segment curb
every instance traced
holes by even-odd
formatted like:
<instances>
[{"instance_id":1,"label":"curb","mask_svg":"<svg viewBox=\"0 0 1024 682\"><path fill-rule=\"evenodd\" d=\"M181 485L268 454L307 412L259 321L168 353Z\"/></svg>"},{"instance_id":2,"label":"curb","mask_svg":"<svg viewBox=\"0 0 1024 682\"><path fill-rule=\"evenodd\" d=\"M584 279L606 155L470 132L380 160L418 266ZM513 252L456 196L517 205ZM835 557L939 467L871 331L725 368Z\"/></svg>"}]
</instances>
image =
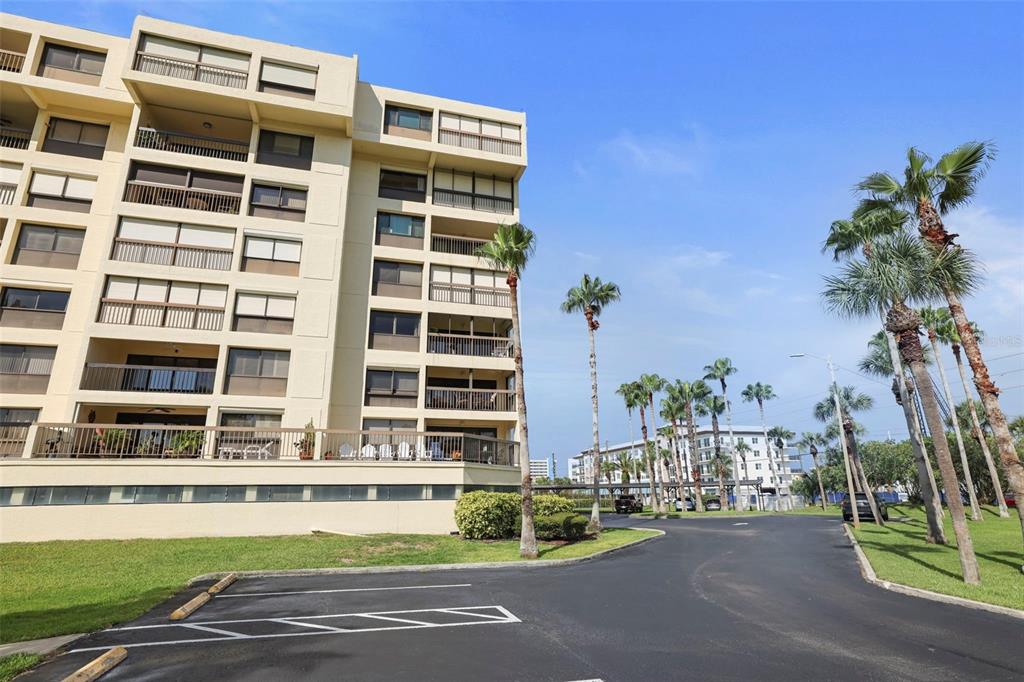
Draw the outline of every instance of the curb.
<instances>
[{"instance_id":1,"label":"curb","mask_svg":"<svg viewBox=\"0 0 1024 682\"><path fill-rule=\"evenodd\" d=\"M1024 610L996 605L960 597L952 596L888 581L878 578L866 555L846 523L843 523L843 529L855 552L862 577L869 583L886 590L925 599L998 614L1024 620Z\"/></svg>"},{"instance_id":2,"label":"curb","mask_svg":"<svg viewBox=\"0 0 1024 682\"><path fill-rule=\"evenodd\" d=\"M353 575L399 573L419 573L476 569L492 569L515 568L537 569L558 567L588 562L631 547L660 538L665 535L665 531L648 528L626 528L630 530L645 531L655 531L656 534L585 556L561 559L468 563L339 568L322 568L255 571L240 571L234 572L240 578L305 576L334 575ZM226 572L199 575L190 579L186 586L190 587L199 582L219 579L229 574Z\"/></svg>"}]
</instances>

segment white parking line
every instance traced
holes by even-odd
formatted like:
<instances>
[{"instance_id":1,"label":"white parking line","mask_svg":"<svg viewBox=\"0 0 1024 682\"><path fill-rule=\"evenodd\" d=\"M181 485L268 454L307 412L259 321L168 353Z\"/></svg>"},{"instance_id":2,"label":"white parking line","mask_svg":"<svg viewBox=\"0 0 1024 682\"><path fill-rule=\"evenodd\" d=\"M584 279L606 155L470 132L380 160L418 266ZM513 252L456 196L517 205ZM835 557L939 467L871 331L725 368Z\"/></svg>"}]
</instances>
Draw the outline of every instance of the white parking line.
<instances>
[{"instance_id":1,"label":"white parking line","mask_svg":"<svg viewBox=\"0 0 1024 682\"><path fill-rule=\"evenodd\" d=\"M335 593L381 591L458 588L463 587L471 587L471 584L453 584L406 586L382 587L329 589L294 591L264 592L223 593L215 595L216 599L229 598L256 597L279 596L303 594Z\"/></svg>"}]
</instances>

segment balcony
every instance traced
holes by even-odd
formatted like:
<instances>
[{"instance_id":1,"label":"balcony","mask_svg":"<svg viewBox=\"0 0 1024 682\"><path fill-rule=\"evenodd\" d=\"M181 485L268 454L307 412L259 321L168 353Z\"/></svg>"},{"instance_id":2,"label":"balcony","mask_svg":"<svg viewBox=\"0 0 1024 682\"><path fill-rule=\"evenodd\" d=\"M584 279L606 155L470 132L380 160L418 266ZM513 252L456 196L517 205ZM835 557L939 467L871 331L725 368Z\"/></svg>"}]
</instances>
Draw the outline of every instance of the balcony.
<instances>
[{"instance_id":1,"label":"balcony","mask_svg":"<svg viewBox=\"0 0 1024 682\"><path fill-rule=\"evenodd\" d=\"M111 259L116 261L142 263L148 264L223 271L230 270L234 251L227 248L202 247L162 242L147 241L121 237L115 237Z\"/></svg>"},{"instance_id":2,"label":"balcony","mask_svg":"<svg viewBox=\"0 0 1024 682\"><path fill-rule=\"evenodd\" d=\"M124 196L124 202L155 205L217 213L239 214L243 195L233 193L143 182L129 179Z\"/></svg>"},{"instance_id":3,"label":"balcony","mask_svg":"<svg viewBox=\"0 0 1024 682\"><path fill-rule=\"evenodd\" d=\"M216 370L212 368L174 367L150 365L115 364L99 363L86 363L81 384L81 390L148 392L212 395Z\"/></svg>"},{"instance_id":4,"label":"balcony","mask_svg":"<svg viewBox=\"0 0 1024 682\"><path fill-rule=\"evenodd\" d=\"M430 332L427 338L427 353L479 357L512 358L512 344L509 338Z\"/></svg>"},{"instance_id":5,"label":"balcony","mask_svg":"<svg viewBox=\"0 0 1024 682\"><path fill-rule=\"evenodd\" d=\"M478 239L467 237L434 233L431 236L431 251L445 253L460 255L472 256L476 255L477 249L490 241L485 239Z\"/></svg>"},{"instance_id":6,"label":"balcony","mask_svg":"<svg viewBox=\"0 0 1024 682\"><path fill-rule=\"evenodd\" d=\"M13 457L22 457L27 440L30 423L22 422L0 422L0 458Z\"/></svg>"},{"instance_id":7,"label":"balcony","mask_svg":"<svg viewBox=\"0 0 1024 682\"><path fill-rule=\"evenodd\" d=\"M4 49L0 49L0 71L4 71L18 73L22 70L25 59L25 54Z\"/></svg>"},{"instance_id":8,"label":"balcony","mask_svg":"<svg viewBox=\"0 0 1024 682\"><path fill-rule=\"evenodd\" d=\"M474 463L518 467L518 446L516 442L484 436L450 432L382 431L346 431L325 429L186 426L154 424L132 425L104 424L61 424L45 423L38 425L36 437L30 447L32 457L67 459L181 459L219 461L281 461L312 460L340 463L346 462L387 464L407 462L441 463L452 462Z\"/></svg>"},{"instance_id":9,"label":"balcony","mask_svg":"<svg viewBox=\"0 0 1024 682\"><path fill-rule=\"evenodd\" d=\"M0 185L0 205L13 205L17 190L17 184L2 182Z\"/></svg>"},{"instance_id":10,"label":"balcony","mask_svg":"<svg viewBox=\"0 0 1024 682\"><path fill-rule=\"evenodd\" d=\"M495 307L512 307L509 289L458 284L443 282L430 282L429 297L431 301L490 306Z\"/></svg>"},{"instance_id":11,"label":"balcony","mask_svg":"<svg viewBox=\"0 0 1024 682\"><path fill-rule=\"evenodd\" d=\"M27 129L10 127L4 126L0 126L0 147L24 150L28 148L31 137L31 131Z\"/></svg>"},{"instance_id":12,"label":"balcony","mask_svg":"<svg viewBox=\"0 0 1024 682\"><path fill-rule=\"evenodd\" d=\"M426 386L425 408L430 409L442 409L446 410L504 412L515 411L515 392L509 390L439 387Z\"/></svg>"},{"instance_id":13,"label":"balcony","mask_svg":"<svg viewBox=\"0 0 1024 682\"><path fill-rule=\"evenodd\" d=\"M486 195L473 194L473 193L448 189L434 188L433 193L433 203L436 205L506 214L511 214L514 210L514 203L512 199Z\"/></svg>"},{"instance_id":14,"label":"balcony","mask_svg":"<svg viewBox=\"0 0 1024 682\"><path fill-rule=\"evenodd\" d=\"M238 89L246 89L248 73L243 70L176 58L168 56L140 52L136 55L133 69L140 72Z\"/></svg>"},{"instance_id":15,"label":"balcony","mask_svg":"<svg viewBox=\"0 0 1024 682\"><path fill-rule=\"evenodd\" d=\"M135 142L135 147L235 161L247 161L249 144L234 140L139 127L137 131Z\"/></svg>"},{"instance_id":16,"label":"balcony","mask_svg":"<svg viewBox=\"0 0 1024 682\"><path fill-rule=\"evenodd\" d=\"M219 331L223 329L225 309L216 307L162 302L151 302L102 298L98 322L109 324L186 329L205 331Z\"/></svg>"},{"instance_id":17,"label":"balcony","mask_svg":"<svg viewBox=\"0 0 1024 682\"><path fill-rule=\"evenodd\" d=\"M522 143L516 140L504 139L476 133L440 128L438 132L439 136L439 142L443 144L492 153L514 156L522 156Z\"/></svg>"}]
</instances>

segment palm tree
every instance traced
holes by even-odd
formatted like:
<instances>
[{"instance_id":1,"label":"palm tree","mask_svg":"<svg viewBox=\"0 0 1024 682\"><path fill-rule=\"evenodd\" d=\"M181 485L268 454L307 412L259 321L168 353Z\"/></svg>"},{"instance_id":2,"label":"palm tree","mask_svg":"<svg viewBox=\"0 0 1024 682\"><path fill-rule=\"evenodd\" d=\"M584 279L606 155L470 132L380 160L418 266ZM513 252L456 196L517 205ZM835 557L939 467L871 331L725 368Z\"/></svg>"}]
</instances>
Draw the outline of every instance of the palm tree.
<instances>
[{"instance_id":1,"label":"palm tree","mask_svg":"<svg viewBox=\"0 0 1024 682\"><path fill-rule=\"evenodd\" d=\"M662 400L662 418L671 423L671 440L674 459L679 497L684 500L686 496L686 486L689 482L689 473L686 467L686 457L680 442L679 423L686 417L686 408L680 388L680 381L666 385L667 397Z\"/></svg>"},{"instance_id":2,"label":"palm tree","mask_svg":"<svg viewBox=\"0 0 1024 682\"><path fill-rule=\"evenodd\" d=\"M536 238L534 232L520 222L509 225L502 224L498 226L492 240L477 248L476 255L488 261L493 268L507 273L506 281L510 292L516 404L517 414L520 427L520 460L522 479L522 517L520 553L523 558L538 558L538 550L534 526L532 479L530 472L527 415L524 385L523 359L518 298L519 280L536 247Z\"/></svg>"},{"instance_id":3,"label":"palm tree","mask_svg":"<svg viewBox=\"0 0 1024 682\"><path fill-rule=\"evenodd\" d=\"M917 213L920 238L928 244L936 255L944 255L961 249L953 240L958 235L947 233L941 216L969 203L995 154L992 143L971 141L958 146L929 167L930 157L914 148L907 151L908 160L903 183L887 173L873 173L858 184L857 188L868 193L867 205L898 205ZM954 281L945 281L942 288L959 337L974 375L974 382L988 416L1008 482L1018 499L1024 499L1024 466L1016 451L1012 435L998 399L999 391L991 379L976 337L960 299L963 294ZM1019 520L1024 534L1024 506L1017 505Z\"/></svg>"},{"instance_id":4,"label":"palm tree","mask_svg":"<svg viewBox=\"0 0 1024 682\"><path fill-rule=\"evenodd\" d=\"M938 338L942 343L950 345L958 368L958 372L965 392L967 408L970 416L972 434L979 444L985 460L995 493L1000 516L1005 518L1009 516L999 476L975 406L975 402L972 398L967 376L961 354L960 338L953 323L949 321L937 330ZM976 324L972 322L971 326L975 336L980 344L983 340L983 334Z\"/></svg>"},{"instance_id":5,"label":"palm tree","mask_svg":"<svg viewBox=\"0 0 1024 682\"><path fill-rule=\"evenodd\" d=\"M634 445L635 441L632 418L633 410L637 408L638 404L631 400L634 397L633 392L633 382L627 382L620 385L616 390L616 394L623 398L627 410L627 414L630 442L630 455L634 454Z\"/></svg>"},{"instance_id":6,"label":"palm tree","mask_svg":"<svg viewBox=\"0 0 1024 682\"><path fill-rule=\"evenodd\" d=\"M719 424L719 416L725 412L726 408L725 399L721 396L709 394L695 404L695 411L701 416L710 416L712 427L714 450L714 457L712 461L732 461L727 457L721 458L721 444ZM719 494L723 509L728 509L728 497L724 483L724 476L719 475L720 484Z\"/></svg>"},{"instance_id":7,"label":"palm tree","mask_svg":"<svg viewBox=\"0 0 1024 682\"><path fill-rule=\"evenodd\" d=\"M774 461L771 455L767 424L765 416L764 402L777 398L771 385L757 382L749 385L740 393L745 402L756 402L758 406L761 421L763 437L765 441L767 450L769 467L773 485L775 484L775 480L776 474Z\"/></svg>"},{"instance_id":8,"label":"palm tree","mask_svg":"<svg viewBox=\"0 0 1024 682\"><path fill-rule=\"evenodd\" d=\"M699 453L696 435L697 431L694 416L694 405L702 401L711 394L711 389L702 379L691 382L677 381L674 387L675 395L683 403L688 435L688 448L690 456L688 475L692 472L694 480L694 492L695 508L697 512L704 512L704 507L702 498L701 479L701 473L699 463Z\"/></svg>"},{"instance_id":9,"label":"palm tree","mask_svg":"<svg viewBox=\"0 0 1024 682\"><path fill-rule=\"evenodd\" d=\"M740 457L742 464L743 476L744 480L749 480L749 474L747 464L747 455L753 451L752 447L745 441L741 439L736 446L736 452ZM749 491L743 494L749 496Z\"/></svg>"},{"instance_id":10,"label":"palm tree","mask_svg":"<svg viewBox=\"0 0 1024 682\"><path fill-rule=\"evenodd\" d=\"M657 374L643 374L638 381L645 391L650 412L652 427L655 434L655 445L657 448L657 424L655 416L655 395L664 389L667 382ZM658 476L658 493L655 497L658 503L658 513L665 514L665 480L664 471L658 468L662 466L660 458L655 457L655 471ZM641 419L643 419L643 413L641 409Z\"/></svg>"},{"instance_id":11,"label":"palm tree","mask_svg":"<svg viewBox=\"0 0 1024 682\"><path fill-rule=\"evenodd\" d=\"M968 584L980 584L978 565L959 493L959 486L946 439L933 385L924 363L924 355L919 337L920 317L906 302L926 303L935 298L939 290L963 292L972 290L978 282L972 257L961 249L937 253L904 232L876 242L873 257L867 262L851 260L844 267L840 276L826 278L825 301L834 312L847 317L872 315L888 306L885 329L896 337L901 360L908 365L918 387L928 425L933 435L932 442L943 483L956 537L964 581Z\"/></svg>"},{"instance_id":12,"label":"palm tree","mask_svg":"<svg viewBox=\"0 0 1024 682\"><path fill-rule=\"evenodd\" d=\"M728 398L726 378L738 371L732 364L731 360L726 357L716 359L712 364L704 366L705 380L718 380L722 389L726 410L726 419L729 438L729 452L733 453L735 446L735 441L732 423L731 410L731 404ZM736 486L735 508L742 511L746 510L747 502L744 498L741 502L739 483L739 471L737 462L733 460L734 473L733 473Z\"/></svg>"},{"instance_id":13,"label":"palm tree","mask_svg":"<svg viewBox=\"0 0 1024 682\"><path fill-rule=\"evenodd\" d=\"M821 501L822 510L826 511L827 502L824 488L820 473L820 467L818 459L818 445L824 447L828 444L826 439L820 434L813 432L807 431L802 434L800 441L796 444L807 449L812 459L816 473L815 477L817 480Z\"/></svg>"},{"instance_id":14,"label":"palm tree","mask_svg":"<svg viewBox=\"0 0 1024 682\"><path fill-rule=\"evenodd\" d=\"M621 385L617 392L622 395L628 410L635 408L639 410L641 425L641 432L643 444L643 455L642 460L645 465L649 487L651 491L652 510L656 515L661 508L661 501L656 487L652 460L648 455L650 445L646 420L647 392L643 385L638 380Z\"/></svg>"},{"instance_id":15,"label":"palm tree","mask_svg":"<svg viewBox=\"0 0 1024 682\"><path fill-rule=\"evenodd\" d=\"M733 463L731 459L727 454L723 453L719 447L716 447L715 453L709 463L718 476L719 482L719 496L720 500L723 504L723 509L728 509L727 504L728 496L725 485L725 480Z\"/></svg>"},{"instance_id":16,"label":"palm tree","mask_svg":"<svg viewBox=\"0 0 1024 682\"><path fill-rule=\"evenodd\" d=\"M775 426L768 430L769 443L767 444L769 457L771 459L771 446L774 445L779 458L778 468L779 472L779 479L780 501L782 500L781 492L785 474L787 470L785 463L785 456L784 449L787 442L795 438L795 433L781 426ZM784 506L791 510L793 509L792 501L790 498Z\"/></svg>"},{"instance_id":17,"label":"palm tree","mask_svg":"<svg viewBox=\"0 0 1024 682\"><path fill-rule=\"evenodd\" d=\"M955 405L948 380L941 361L939 346L938 329L949 324L951 320L948 310L943 308L936 309L929 306L921 307L919 312L939 374L943 389L944 395L947 404L952 411ZM959 422L956 418L952 420L956 444L958 448L971 510L972 521L983 521L970 468ZM944 431L941 437L945 437Z\"/></svg>"},{"instance_id":18,"label":"palm tree","mask_svg":"<svg viewBox=\"0 0 1024 682\"><path fill-rule=\"evenodd\" d=\"M563 312L569 314L582 313L587 325L589 348L589 362L591 378L592 426L593 446L593 465L596 472L602 469L601 463L598 408L598 389L595 334L600 325L597 319L605 307L611 303L620 299L620 291L618 286L611 282L605 283L599 278L584 274L579 285L569 289L561 306ZM590 532L597 532L601 530L600 513L600 482L595 475L594 490L594 499L589 527Z\"/></svg>"},{"instance_id":19,"label":"palm tree","mask_svg":"<svg viewBox=\"0 0 1024 682\"><path fill-rule=\"evenodd\" d=\"M621 483L626 484L631 482L634 460L630 452L624 451L617 454L613 462L616 471L620 473Z\"/></svg>"}]
</instances>

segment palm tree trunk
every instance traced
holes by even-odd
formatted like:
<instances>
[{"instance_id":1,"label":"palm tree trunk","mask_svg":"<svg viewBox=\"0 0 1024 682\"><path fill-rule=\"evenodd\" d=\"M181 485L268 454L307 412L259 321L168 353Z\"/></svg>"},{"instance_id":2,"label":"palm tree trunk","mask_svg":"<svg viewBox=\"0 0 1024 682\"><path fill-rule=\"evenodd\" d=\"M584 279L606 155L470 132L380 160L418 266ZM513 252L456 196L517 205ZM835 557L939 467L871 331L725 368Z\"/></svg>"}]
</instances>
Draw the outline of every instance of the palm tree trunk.
<instances>
[{"instance_id":1,"label":"palm tree trunk","mask_svg":"<svg viewBox=\"0 0 1024 682\"><path fill-rule=\"evenodd\" d=\"M880 515L876 500L860 459L852 419L847 415L843 416L843 429L846 435L851 460L861 488L866 497L868 503L873 515L875 524L883 527L884 523ZM855 505L851 504L851 509L855 511Z\"/></svg>"},{"instance_id":2,"label":"palm tree trunk","mask_svg":"<svg viewBox=\"0 0 1024 682\"><path fill-rule=\"evenodd\" d=\"M978 502L975 488L954 403L948 380L942 362L937 336L931 328L927 330L928 337L943 388L944 396L951 413L955 438L958 447L964 478L968 493L972 521L982 521L983 517Z\"/></svg>"},{"instance_id":3,"label":"palm tree trunk","mask_svg":"<svg viewBox=\"0 0 1024 682\"><path fill-rule=\"evenodd\" d=\"M654 470L652 466L652 462L650 457L648 431L646 423L645 411L645 407L641 404L639 408L641 423L641 430L644 447L643 455L643 460L645 464L648 478L648 483L651 494L652 506L652 511L656 516L659 512L661 504L655 484Z\"/></svg>"},{"instance_id":4,"label":"palm tree trunk","mask_svg":"<svg viewBox=\"0 0 1024 682\"><path fill-rule=\"evenodd\" d=\"M696 428L694 417L692 402L686 402L686 414L690 456L690 460L694 468L694 476L695 508L697 512L702 513L705 511L702 497L702 491L699 464L699 450L697 445Z\"/></svg>"},{"instance_id":5,"label":"palm tree trunk","mask_svg":"<svg viewBox=\"0 0 1024 682\"><path fill-rule=\"evenodd\" d=\"M747 503L745 499L741 502L740 488L739 463L736 453L735 446L735 441L731 415L731 404L728 398L726 383L724 379L721 382L726 410L726 418L729 441L728 451L733 460L734 492L734 508L740 511L747 511Z\"/></svg>"},{"instance_id":6,"label":"palm tree trunk","mask_svg":"<svg viewBox=\"0 0 1024 682\"><path fill-rule=\"evenodd\" d=\"M920 389L920 396L924 405L925 415L933 434L933 443L956 538L964 583L972 585L980 584L980 573L959 492L959 485L947 442L944 437L935 437L934 434L943 434L942 420L932 384L923 361L924 357L919 335L920 319L916 312L898 301L891 307L887 316L887 329L895 334L902 359L909 365Z\"/></svg>"},{"instance_id":7,"label":"palm tree trunk","mask_svg":"<svg viewBox=\"0 0 1024 682\"><path fill-rule=\"evenodd\" d=\"M538 558L538 549L534 526L534 517L532 487L532 476L530 472L529 459L527 412L523 380L524 368L520 330L520 323L518 302L517 279L510 274L508 280L510 294L515 380L516 406L520 429L520 462L521 472L522 518L520 548L521 557L531 559Z\"/></svg>"},{"instance_id":8,"label":"palm tree trunk","mask_svg":"<svg viewBox=\"0 0 1024 682\"><path fill-rule=\"evenodd\" d=\"M821 471L818 460L818 453L817 448L812 445L810 451L816 472L816 476L818 484L821 502L822 511L827 511L826 506L826 497L821 476Z\"/></svg>"},{"instance_id":9,"label":"palm tree trunk","mask_svg":"<svg viewBox=\"0 0 1024 682\"><path fill-rule=\"evenodd\" d=\"M927 542L945 545L946 541L942 522L943 514L941 504L930 463L928 459L918 418L910 395L895 339L890 333L883 328L883 332L887 341L900 399L908 426L912 450L918 475L918 482L924 504L928 529L926 536Z\"/></svg>"},{"instance_id":10,"label":"palm tree trunk","mask_svg":"<svg viewBox=\"0 0 1024 682\"><path fill-rule=\"evenodd\" d=\"M595 330L595 326L592 312L588 309L585 313L588 331L589 351L589 364L591 377L592 399L593 464L595 473L594 480L594 498L588 532L595 533L600 532L601 528L600 511L600 486L601 458L599 432L598 394Z\"/></svg>"},{"instance_id":11,"label":"palm tree trunk","mask_svg":"<svg viewBox=\"0 0 1024 682\"><path fill-rule=\"evenodd\" d=\"M719 424L717 416L712 410L711 416L714 444L715 464L715 468L719 478L719 501L723 511L729 510L728 495L725 487L724 478L724 467L721 466L721 448Z\"/></svg>"},{"instance_id":12,"label":"palm tree trunk","mask_svg":"<svg viewBox=\"0 0 1024 682\"><path fill-rule=\"evenodd\" d=\"M665 501L664 474L658 467L661 463L661 456L658 444L658 437L659 439L656 417L656 412L653 393L649 394L650 413L654 437L654 447L655 465L659 475L658 488L660 496L659 505L659 513L663 514L666 513Z\"/></svg>"},{"instance_id":13,"label":"palm tree trunk","mask_svg":"<svg viewBox=\"0 0 1024 682\"><path fill-rule=\"evenodd\" d=\"M968 380L960 352L960 344L952 344L952 349L957 365L972 422L972 434L979 443L984 456L995 494L1000 517L1009 518L1009 513L996 467L984 433L981 426L969 387Z\"/></svg>"},{"instance_id":14,"label":"palm tree trunk","mask_svg":"<svg viewBox=\"0 0 1024 682\"><path fill-rule=\"evenodd\" d=\"M771 443L769 439L763 402L760 398L757 399L762 427L763 438L764 438L772 483L776 490L776 498L777 500L776 511L781 511L781 502L780 487L776 482L776 472Z\"/></svg>"},{"instance_id":15,"label":"palm tree trunk","mask_svg":"<svg viewBox=\"0 0 1024 682\"><path fill-rule=\"evenodd\" d=\"M684 484L684 475L685 469L680 447L677 418L674 415L671 420L672 432L672 449L675 463L677 484L677 495L683 502L684 511L685 509L686 488Z\"/></svg>"}]
</instances>

